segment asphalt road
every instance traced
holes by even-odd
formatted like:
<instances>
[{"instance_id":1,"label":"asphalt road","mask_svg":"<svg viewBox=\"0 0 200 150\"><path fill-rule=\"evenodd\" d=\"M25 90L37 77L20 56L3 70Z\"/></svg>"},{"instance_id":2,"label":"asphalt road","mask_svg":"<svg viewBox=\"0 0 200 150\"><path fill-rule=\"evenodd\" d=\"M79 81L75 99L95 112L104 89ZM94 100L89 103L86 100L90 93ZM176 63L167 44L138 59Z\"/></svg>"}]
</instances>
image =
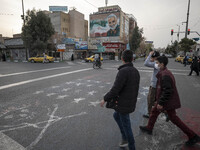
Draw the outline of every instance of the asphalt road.
<instances>
[{"instance_id":1,"label":"asphalt road","mask_svg":"<svg viewBox=\"0 0 200 150\"><path fill-rule=\"evenodd\" d=\"M93 69L91 63L84 63L79 60L74 62L68 62L44 64L40 63L14 63L0 62L0 132L8 138L20 145L25 149L40 150L119 150L118 144L121 138L118 128L112 117L113 111L99 106L99 103L105 93L112 87L117 71L117 67L122 64L120 61L104 61L102 69ZM140 87L136 111L131 114L131 121L134 134L136 141L136 147L140 150L147 149L160 150L175 148L181 148L186 138L175 126L170 123L166 123L162 114L157 122L156 128L154 132L154 136L149 137L139 132L139 125L145 124L146 120L142 118L142 115L147 112L147 108L146 99L148 92L152 70L143 66L143 61L141 58L134 63L135 67L139 70L141 78ZM170 59L169 67L175 75L177 86L182 104L182 108L178 112L182 119L200 135L200 77L194 76L187 76L189 73L189 66L185 67L182 64L174 62L174 60ZM7 141L6 145L11 149L14 146Z\"/></svg>"}]
</instances>

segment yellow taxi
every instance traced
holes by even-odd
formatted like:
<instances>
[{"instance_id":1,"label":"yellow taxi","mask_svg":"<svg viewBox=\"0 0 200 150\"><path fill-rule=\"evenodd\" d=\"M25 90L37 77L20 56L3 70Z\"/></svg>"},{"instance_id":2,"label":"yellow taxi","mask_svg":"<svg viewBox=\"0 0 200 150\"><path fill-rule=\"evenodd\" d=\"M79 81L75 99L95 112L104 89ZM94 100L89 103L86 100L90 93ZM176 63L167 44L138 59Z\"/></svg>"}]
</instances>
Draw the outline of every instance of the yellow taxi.
<instances>
[{"instance_id":1,"label":"yellow taxi","mask_svg":"<svg viewBox=\"0 0 200 150\"><path fill-rule=\"evenodd\" d=\"M192 63L192 57L189 57L188 59L188 63ZM184 57L183 57L180 62L183 63L184 59Z\"/></svg>"},{"instance_id":2,"label":"yellow taxi","mask_svg":"<svg viewBox=\"0 0 200 150\"><path fill-rule=\"evenodd\" d=\"M178 55L175 59L176 62L180 62L182 58L183 60L184 58L184 56L180 55Z\"/></svg>"},{"instance_id":3,"label":"yellow taxi","mask_svg":"<svg viewBox=\"0 0 200 150\"><path fill-rule=\"evenodd\" d=\"M85 61L88 62L93 62L95 57L95 55L93 55L87 58L85 58ZM101 61L103 61L103 58L101 56Z\"/></svg>"},{"instance_id":4,"label":"yellow taxi","mask_svg":"<svg viewBox=\"0 0 200 150\"><path fill-rule=\"evenodd\" d=\"M27 60L30 61L32 63L39 62L43 62L44 58L44 56L37 56L35 57L31 57ZM53 59L55 58L47 55L45 55L46 57L46 61L44 62L54 62L55 59Z\"/></svg>"}]
</instances>

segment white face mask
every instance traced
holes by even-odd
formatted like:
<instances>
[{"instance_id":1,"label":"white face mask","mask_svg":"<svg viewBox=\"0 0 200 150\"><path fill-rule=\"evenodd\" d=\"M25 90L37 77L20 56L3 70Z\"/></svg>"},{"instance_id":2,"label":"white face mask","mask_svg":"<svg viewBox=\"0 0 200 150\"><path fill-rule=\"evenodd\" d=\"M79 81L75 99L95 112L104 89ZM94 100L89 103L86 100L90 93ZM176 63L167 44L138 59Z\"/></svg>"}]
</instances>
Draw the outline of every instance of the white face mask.
<instances>
[{"instance_id":1,"label":"white face mask","mask_svg":"<svg viewBox=\"0 0 200 150\"><path fill-rule=\"evenodd\" d=\"M155 69L159 70L160 68L156 62L154 68L155 66Z\"/></svg>"}]
</instances>

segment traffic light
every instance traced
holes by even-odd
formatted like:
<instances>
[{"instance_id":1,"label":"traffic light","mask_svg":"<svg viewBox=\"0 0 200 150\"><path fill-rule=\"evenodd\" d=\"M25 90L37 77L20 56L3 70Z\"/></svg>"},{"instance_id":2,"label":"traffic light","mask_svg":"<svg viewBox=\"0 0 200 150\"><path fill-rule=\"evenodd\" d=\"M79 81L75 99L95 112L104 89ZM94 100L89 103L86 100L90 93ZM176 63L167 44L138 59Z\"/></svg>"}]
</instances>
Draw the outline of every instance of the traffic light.
<instances>
[{"instance_id":1,"label":"traffic light","mask_svg":"<svg viewBox=\"0 0 200 150\"><path fill-rule=\"evenodd\" d=\"M171 35L173 35L173 29L171 29Z\"/></svg>"},{"instance_id":2,"label":"traffic light","mask_svg":"<svg viewBox=\"0 0 200 150\"><path fill-rule=\"evenodd\" d=\"M22 20L24 20L24 15L21 15Z\"/></svg>"},{"instance_id":3,"label":"traffic light","mask_svg":"<svg viewBox=\"0 0 200 150\"><path fill-rule=\"evenodd\" d=\"M188 36L190 33L190 29L188 29Z\"/></svg>"}]
</instances>

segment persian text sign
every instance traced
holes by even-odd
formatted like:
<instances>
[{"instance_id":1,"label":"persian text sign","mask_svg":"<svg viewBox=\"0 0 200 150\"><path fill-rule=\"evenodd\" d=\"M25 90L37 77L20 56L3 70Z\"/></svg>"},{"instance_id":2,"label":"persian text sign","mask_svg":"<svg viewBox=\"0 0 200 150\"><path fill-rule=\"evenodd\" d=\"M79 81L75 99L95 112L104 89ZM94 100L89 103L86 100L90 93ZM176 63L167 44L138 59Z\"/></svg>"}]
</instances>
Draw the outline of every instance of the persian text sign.
<instances>
[{"instance_id":1,"label":"persian text sign","mask_svg":"<svg viewBox=\"0 0 200 150\"><path fill-rule=\"evenodd\" d=\"M68 7L66 6L49 6L49 11L55 11L53 12L58 11L62 11L67 12L68 11Z\"/></svg>"}]
</instances>

